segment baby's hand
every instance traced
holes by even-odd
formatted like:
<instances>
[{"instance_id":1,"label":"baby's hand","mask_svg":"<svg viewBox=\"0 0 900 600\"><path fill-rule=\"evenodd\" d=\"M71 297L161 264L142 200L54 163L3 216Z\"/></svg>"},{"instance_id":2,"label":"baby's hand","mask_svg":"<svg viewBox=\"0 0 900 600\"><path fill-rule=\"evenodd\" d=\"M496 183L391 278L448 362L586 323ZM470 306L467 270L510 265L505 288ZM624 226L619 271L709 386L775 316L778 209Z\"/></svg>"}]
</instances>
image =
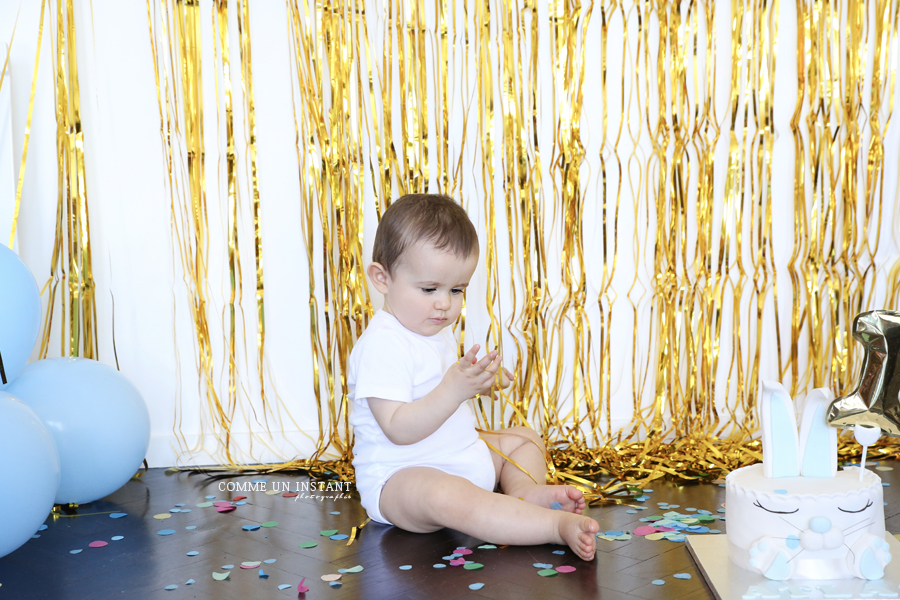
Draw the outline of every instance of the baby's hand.
<instances>
[{"instance_id":1,"label":"baby's hand","mask_svg":"<svg viewBox=\"0 0 900 600\"><path fill-rule=\"evenodd\" d=\"M514 376L511 372L504 368L500 368L491 381L489 386L479 392L483 396L489 396L495 399L499 397L494 393L498 390L505 389L509 387Z\"/></svg>"},{"instance_id":2,"label":"baby's hand","mask_svg":"<svg viewBox=\"0 0 900 600\"><path fill-rule=\"evenodd\" d=\"M475 344L466 354L463 358L449 368L443 377L442 384L447 386L456 399L462 402L486 390L489 391L500 367L500 358L497 351L492 351L479 361L476 357L479 345Z\"/></svg>"}]
</instances>

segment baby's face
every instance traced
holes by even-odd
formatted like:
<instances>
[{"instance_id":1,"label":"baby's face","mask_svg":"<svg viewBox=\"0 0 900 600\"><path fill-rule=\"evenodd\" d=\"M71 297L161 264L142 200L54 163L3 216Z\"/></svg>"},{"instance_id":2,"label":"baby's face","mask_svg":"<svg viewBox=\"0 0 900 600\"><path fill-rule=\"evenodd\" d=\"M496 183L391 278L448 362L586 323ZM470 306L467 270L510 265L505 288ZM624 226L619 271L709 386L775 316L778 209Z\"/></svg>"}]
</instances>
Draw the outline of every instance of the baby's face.
<instances>
[{"instance_id":1,"label":"baby's face","mask_svg":"<svg viewBox=\"0 0 900 600\"><path fill-rule=\"evenodd\" d=\"M463 291L467 286L477 265L477 253L464 259L448 251L436 249L430 242L420 242L406 250L387 281L384 310L399 320L407 329L424 336L434 335L455 321L461 312L463 300Z\"/></svg>"}]
</instances>

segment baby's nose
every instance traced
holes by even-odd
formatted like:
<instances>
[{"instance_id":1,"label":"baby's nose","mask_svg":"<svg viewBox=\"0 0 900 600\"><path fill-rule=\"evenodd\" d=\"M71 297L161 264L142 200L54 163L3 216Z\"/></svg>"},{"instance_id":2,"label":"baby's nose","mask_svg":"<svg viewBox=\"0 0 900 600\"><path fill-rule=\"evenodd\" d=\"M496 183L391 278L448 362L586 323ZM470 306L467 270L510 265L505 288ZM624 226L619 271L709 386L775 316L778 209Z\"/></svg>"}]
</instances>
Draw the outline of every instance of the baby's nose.
<instances>
[{"instance_id":1,"label":"baby's nose","mask_svg":"<svg viewBox=\"0 0 900 600\"><path fill-rule=\"evenodd\" d=\"M441 310L447 310L450 306L450 298L449 294L445 294L437 294L435 300L435 307Z\"/></svg>"}]
</instances>

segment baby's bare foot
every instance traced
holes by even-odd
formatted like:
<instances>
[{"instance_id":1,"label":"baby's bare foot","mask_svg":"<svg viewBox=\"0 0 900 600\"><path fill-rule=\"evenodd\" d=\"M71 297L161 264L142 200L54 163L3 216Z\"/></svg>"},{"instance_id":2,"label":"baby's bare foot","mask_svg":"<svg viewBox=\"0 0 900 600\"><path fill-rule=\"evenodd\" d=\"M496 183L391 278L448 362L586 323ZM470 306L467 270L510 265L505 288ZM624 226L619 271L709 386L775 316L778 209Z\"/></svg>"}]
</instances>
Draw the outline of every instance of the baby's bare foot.
<instances>
[{"instance_id":1,"label":"baby's bare foot","mask_svg":"<svg viewBox=\"0 0 900 600\"><path fill-rule=\"evenodd\" d=\"M547 508L557 508L563 511L581 515L586 506L582 491L572 486L566 485L532 485L521 492L520 496L524 501Z\"/></svg>"},{"instance_id":2,"label":"baby's bare foot","mask_svg":"<svg viewBox=\"0 0 900 600\"><path fill-rule=\"evenodd\" d=\"M596 548L596 535L599 530L599 524L593 519L589 517L563 513L560 517L558 528L560 536L573 552L585 561L593 560Z\"/></svg>"}]
</instances>

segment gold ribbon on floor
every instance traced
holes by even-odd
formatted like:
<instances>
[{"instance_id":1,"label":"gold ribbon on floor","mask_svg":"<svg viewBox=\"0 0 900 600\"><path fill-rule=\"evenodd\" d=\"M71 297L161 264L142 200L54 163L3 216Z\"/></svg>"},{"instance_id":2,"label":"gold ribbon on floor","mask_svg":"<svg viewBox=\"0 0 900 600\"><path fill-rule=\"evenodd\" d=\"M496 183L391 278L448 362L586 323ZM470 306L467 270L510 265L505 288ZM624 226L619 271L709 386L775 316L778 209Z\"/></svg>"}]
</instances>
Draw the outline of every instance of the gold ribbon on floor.
<instances>
[{"instance_id":1,"label":"gold ribbon on floor","mask_svg":"<svg viewBox=\"0 0 900 600\"><path fill-rule=\"evenodd\" d=\"M647 482L663 476L707 480L760 459L754 414L761 371L777 372L793 396L826 384L843 394L862 358L848 337L855 313L900 303L900 260L878 250L890 245L894 189L885 189L885 174L899 158L884 142L894 107L900 0L767 2L748 0L649 3L616 1L536 3L528 0L334 1L322 3L286 0L303 235L309 268L308 299L316 415L279 415L319 426L311 459L268 465L269 470L300 468L352 478L346 373L348 353L372 315L362 241L365 198L374 194L377 216L400 194L428 190L454 195L478 219L486 274L484 296L468 296L467 313L483 305L490 322L481 345L498 346L517 375L498 403L477 402L479 426L489 428L529 423L548 441L556 479L588 488L592 501L608 500L628 482ZM197 0L158 0L160 19L147 1L177 252L189 281L201 381L226 468L243 468L231 455L234 408L247 400L236 393L235 320L231 322L229 392L215 392L206 313L208 234L205 213L199 11ZM256 172L248 1L237 8L249 135L259 336L257 371L262 386L264 330L261 214ZM227 73L227 0L216 0L217 43ZM231 291L240 289L239 240L230 220ZM239 213L233 160L228 156L229 214ZM793 240L784 240L775 226L792 201ZM233 144L231 88L226 87L226 138ZM898 442L886 439L875 451L886 457L900 454ZM186 168L171 142L181 136L187 149ZM793 173L791 190L779 185L778 170ZM787 9L797 27L787 36L781 16ZM855 444L844 441L841 458L853 457Z\"/></svg>"}]
</instances>

